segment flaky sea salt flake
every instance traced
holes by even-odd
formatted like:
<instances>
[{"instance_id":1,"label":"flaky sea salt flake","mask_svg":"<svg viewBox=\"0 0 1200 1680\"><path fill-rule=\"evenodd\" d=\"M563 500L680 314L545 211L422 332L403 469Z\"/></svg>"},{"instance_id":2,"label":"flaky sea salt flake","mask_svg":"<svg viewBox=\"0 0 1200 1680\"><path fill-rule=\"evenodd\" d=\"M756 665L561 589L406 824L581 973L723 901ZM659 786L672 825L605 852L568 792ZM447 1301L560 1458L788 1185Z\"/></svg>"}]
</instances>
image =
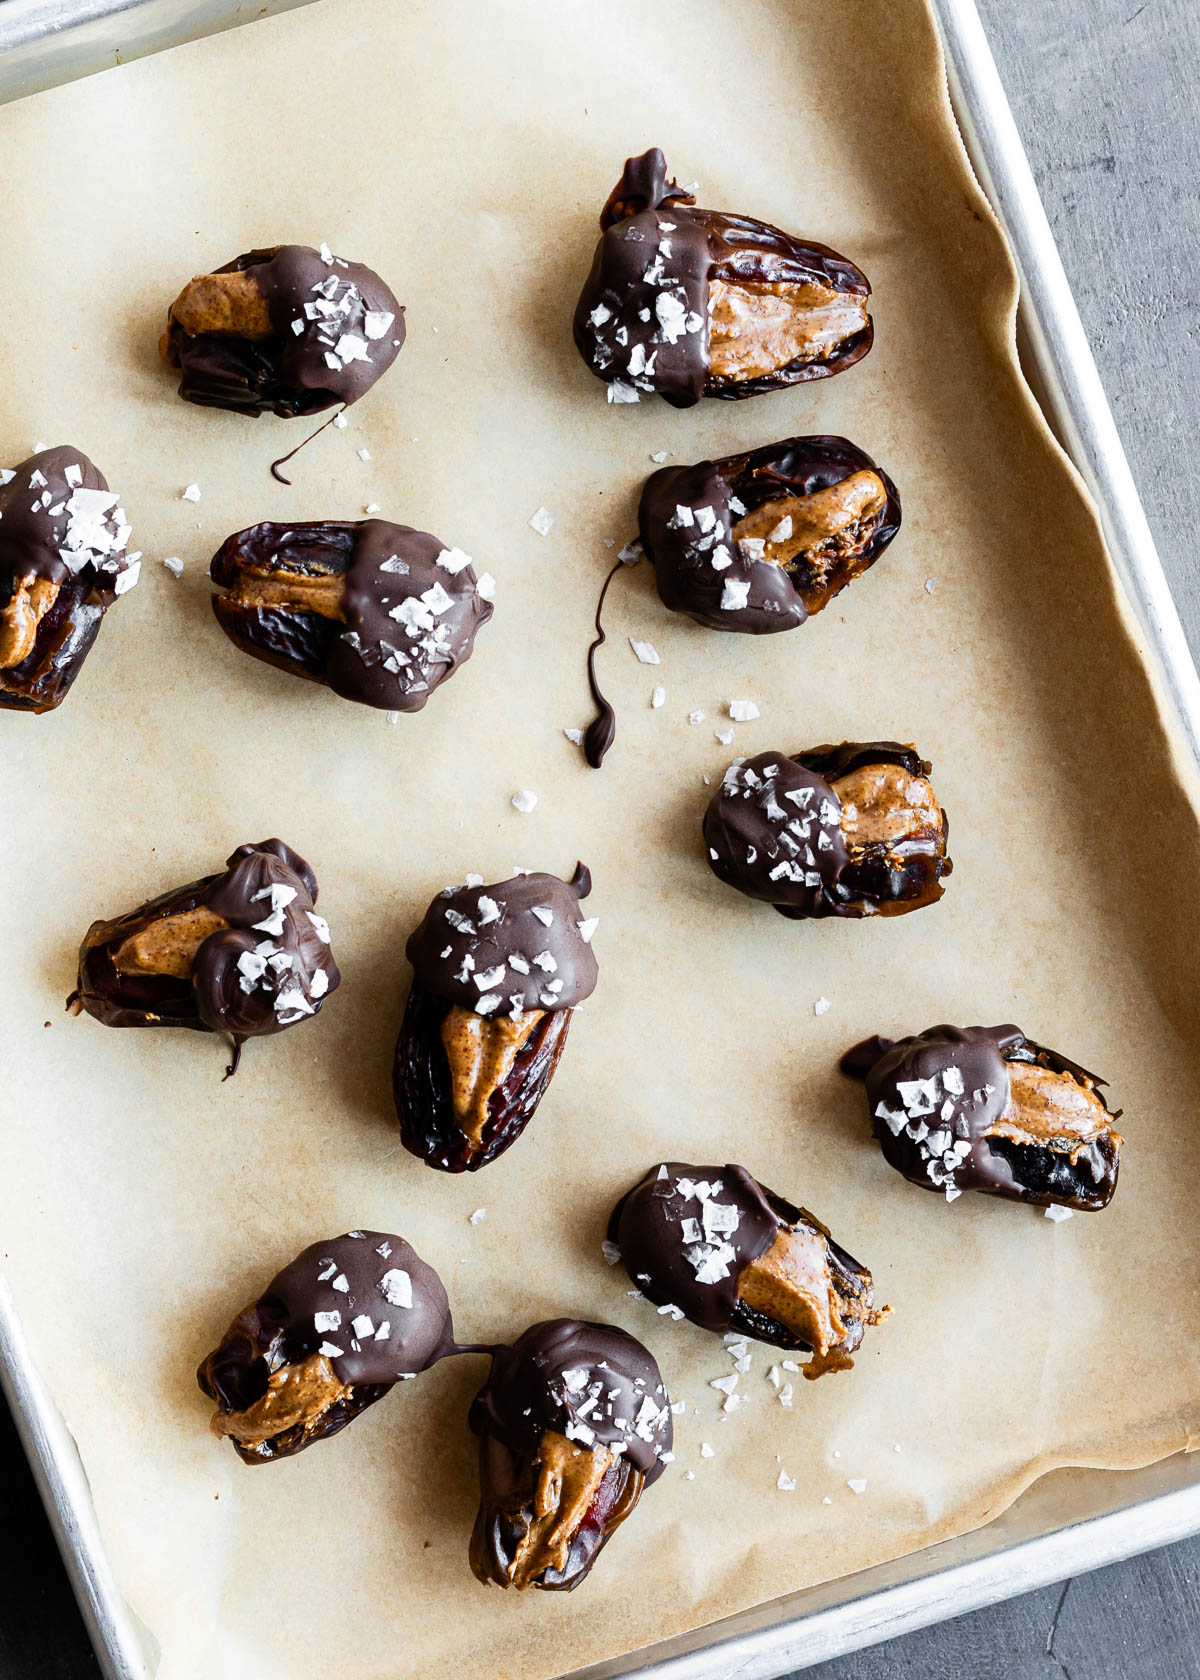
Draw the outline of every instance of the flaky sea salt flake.
<instances>
[{"instance_id":1,"label":"flaky sea salt flake","mask_svg":"<svg viewBox=\"0 0 1200 1680\"><path fill-rule=\"evenodd\" d=\"M528 524L543 537L547 535L555 522L554 516L543 506L539 506L529 519Z\"/></svg>"}]
</instances>

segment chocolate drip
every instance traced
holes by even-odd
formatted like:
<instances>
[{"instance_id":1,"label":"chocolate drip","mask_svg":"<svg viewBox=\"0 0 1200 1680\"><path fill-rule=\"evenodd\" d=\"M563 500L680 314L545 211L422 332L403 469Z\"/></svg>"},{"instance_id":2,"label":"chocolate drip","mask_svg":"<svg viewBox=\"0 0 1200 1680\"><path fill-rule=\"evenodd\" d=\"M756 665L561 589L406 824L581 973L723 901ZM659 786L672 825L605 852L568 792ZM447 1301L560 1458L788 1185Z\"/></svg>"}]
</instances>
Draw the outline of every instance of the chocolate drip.
<instances>
[{"instance_id":1,"label":"chocolate drip","mask_svg":"<svg viewBox=\"0 0 1200 1680\"><path fill-rule=\"evenodd\" d=\"M589 687L598 713L585 732L583 745L585 758L590 767L599 769L615 738L616 730L614 710L599 687L595 671L595 653L606 642L606 634L602 626L602 613L606 597L612 580L626 563L618 560L606 577L599 596L594 620L596 633L587 651L587 672Z\"/></svg>"},{"instance_id":2,"label":"chocolate drip","mask_svg":"<svg viewBox=\"0 0 1200 1680\"><path fill-rule=\"evenodd\" d=\"M292 460L295 456L326 429L335 423L336 419L345 412L345 405L338 413L325 421L290 451L273 461L270 465L271 476L284 485L291 486L292 481L280 472L281 466Z\"/></svg>"},{"instance_id":3,"label":"chocolate drip","mask_svg":"<svg viewBox=\"0 0 1200 1680\"><path fill-rule=\"evenodd\" d=\"M848 1049L839 1060L839 1069L844 1075L859 1081L864 1081L872 1068L892 1046L894 1041L878 1035L873 1035Z\"/></svg>"}]
</instances>

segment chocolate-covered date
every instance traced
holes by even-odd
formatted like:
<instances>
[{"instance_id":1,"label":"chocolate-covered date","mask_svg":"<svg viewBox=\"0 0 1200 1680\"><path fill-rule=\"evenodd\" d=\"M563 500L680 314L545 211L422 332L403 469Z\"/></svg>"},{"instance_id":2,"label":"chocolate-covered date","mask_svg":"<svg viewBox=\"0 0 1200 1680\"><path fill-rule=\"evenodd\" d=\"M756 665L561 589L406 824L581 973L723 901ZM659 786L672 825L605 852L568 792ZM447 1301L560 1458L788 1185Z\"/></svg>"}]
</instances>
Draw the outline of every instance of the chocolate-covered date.
<instances>
[{"instance_id":1,"label":"chocolate-covered date","mask_svg":"<svg viewBox=\"0 0 1200 1680\"><path fill-rule=\"evenodd\" d=\"M1101 1089L1105 1081L1008 1024L990 1028L940 1025L894 1043L877 1037L853 1048L842 1060L843 1072L865 1080L873 1130L886 1160L911 1182L955 1200L964 1190L975 1190L1023 1202L1094 1212L1106 1207L1116 1189L1122 1140Z\"/></svg>"},{"instance_id":2,"label":"chocolate-covered date","mask_svg":"<svg viewBox=\"0 0 1200 1680\"><path fill-rule=\"evenodd\" d=\"M928 780L931 767L912 747L891 741L819 747L791 756L770 751L732 764L706 810L703 832L710 867L722 881L750 897L765 901L788 918L891 916L937 902L953 864L947 855L948 821Z\"/></svg>"},{"instance_id":3,"label":"chocolate-covered date","mask_svg":"<svg viewBox=\"0 0 1200 1680\"><path fill-rule=\"evenodd\" d=\"M127 552L131 531L119 498L87 456L71 446L62 446L38 451L13 470L0 470L0 708L45 713L61 704L96 639L106 609L139 581L140 555Z\"/></svg>"},{"instance_id":4,"label":"chocolate-covered date","mask_svg":"<svg viewBox=\"0 0 1200 1680\"><path fill-rule=\"evenodd\" d=\"M225 870L168 892L114 920L93 922L80 949L77 986L67 1004L113 1027L184 1027L221 1034L231 1042L235 1055L229 1073L235 1072L246 1039L274 1034L316 1014L340 980L324 918L316 914L317 884L309 864L281 840L239 846L230 856Z\"/></svg>"},{"instance_id":5,"label":"chocolate-covered date","mask_svg":"<svg viewBox=\"0 0 1200 1680\"><path fill-rule=\"evenodd\" d=\"M216 1348L203 1359L196 1376L201 1390L218 1404L210 1425L218 1438L228 1437L244 1463L263 1463L290 1456L338 1432L403 1378L413 1377L455 1349L450 1308L440 1278L400 1236L372 1231L356 1231L311 1245L271 1280L262 1294L236 1317Z\"/></svg>"},{"instance_id":6,"label":"chocolate-covered date","mask_svg":"<svg viewBox=\"0 0 1200 1680\"><path fill-rule=\"evenodd\" d=\"M765 1188L741 1165L702 1166L667 1161L652 1168L615 1206L607 1232L634 1284L655 1305L673 1307L696 1325L717 1333L734 1331L786 1349L811 1351L813 1357L803 1368L807 1379L850 1367L866 1328L877 1323L889 1309L875 1309L871 1272L841 1248L814 1216Z\"/></svg>"},{"instance_id":7,"label":"chocolate-covered date","mask_svg":"<svg viewBox=\"0 0 1200 1680\"><path fill-rule=\"evenodd\" d=\"M900 497L890 478L858 447L839 436L792 437L750 452L688 466L664 467L647 479L639 507L639 540L654 566L658 592L665 605L710 628L755 634L773 633L798 627L873 564L901 527Z\"/></svg>"},{"instance_id":8,"label":"chocolate-covered date","mask_svg":"<svg viewBox=\"0 0 1200 1680\"><path fill-rule=\"evenodd\" d=\"M532 1326L510 1347L494 1348L492 1371L471 1407L470 1422L480 1441L481 1502L469 1548L471 1568L479 1581L504 1587L570 1590L579 1585L620 1523L632 1512L642 1492L661 1474L673 1443L670 1404L656 1361L643 1345L616 1327L560 1318Z\"/></svg>"},{"instance_id":9,"label":"chocolate-covered date","mask_svg":"<svg viewBox=\"0 0 1200 1680\"><path fill-rule=\"evenodd\" d=\"M212 273L193 278L171 306L159 347L163 361L180 372L179 396L190 402L256 415L269 411L283 417L312 414L338 403L350 404L362 397L394 361L405 335L403 309L385 283L370 268L335 257L326 247L283 245L244 253Z\"/></svg>"},{"instance_id":10,"label":"chocolate-covered date","mask_svg":"<svg viewBox=\"0 0 1200 1680\"><path fill-rule=\"evenodd\" d=\"M692 194L668 180L662 151L653 149L626 162L624 173L601 213L602 236L574 315L574 340L589 369L609 385L609 401L637 401L640 391L659 393L676 406L690 406L703 397L739 398L838 373L868 354L873 337L868 280L854 264L823 245L800 240L762 221L697 207Z\"/></svg>"},{"instance_id":11,"label":"chocolate-covered date","mask_svg":"<svg viewBox=\"0 0 1200 1680\"><path fill-rule=\"evenodd\" d=\"M581 919L578 908L591 887L589 872L580 864L569 883L548 874L526 874L486 887L478 876L464 888L448 889L436 898L405 947L415 974L396 1046L393 1073L394 1099L404 1145L430 1165L449 1172L479 1169L511 1146L534 1114L562 1054L573 1008L593 991L598 970L589 944L596 921Z\"/></svg>"},{"instance_id":12,"label":"chocolate-covered date","mask_svg":"<svg viewBox=\"0 0 1200 1680\"><path fill-rule=\"evenodd\" d=\"M212 597L215 616L228 637L245 653L292 674L325 684L344 698L389 711L415 712L423 707L434 689L470 657L478 629L491 618L489 578L477 579L468 555L428 533L375 518L357 522L261 523L229 536L212 560L209 573L221 592Z\"/></svg>"}]
</instances>

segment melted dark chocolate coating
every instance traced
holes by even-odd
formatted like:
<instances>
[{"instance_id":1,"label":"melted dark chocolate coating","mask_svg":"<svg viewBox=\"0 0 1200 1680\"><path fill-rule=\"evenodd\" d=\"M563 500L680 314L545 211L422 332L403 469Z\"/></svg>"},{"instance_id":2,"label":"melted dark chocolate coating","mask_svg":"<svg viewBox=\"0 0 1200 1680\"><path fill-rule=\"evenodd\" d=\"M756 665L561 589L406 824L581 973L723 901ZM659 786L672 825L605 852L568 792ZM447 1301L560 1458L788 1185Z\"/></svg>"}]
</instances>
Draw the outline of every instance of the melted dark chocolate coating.
<instances>
[{"instance_id":1,"label":"melted dark chocolate coating","mask_svg":"<svg viewBox=\"0 0 1200 1680\"><path fill-rule=\"evenodd\" d=\"M684 613L708 628L755 634L773 633L799 627L811 614L804 597L813 580L812 569L801 563L785 566L771 560L747 558L731 535L737 519L785 496L810 496L867 469L876 473L887 492L886 507L864 546L858 572L871 565L900 529L901 511L897 488L865 452L842 437L794 437L746 453L688 466L663 467L646 481L639 507L639 536L654 569L659 596L668 608ZM837 591L822 592L821 606Z\"/></svg>"},{"instance_id":2,"label":"melted dark chocolate coating","mask_svg":"<svg viewBox=\"0 0 1200 1680\"><path fill-rule=\"evenodd\" d=\"M240 846L229 856L227 870L166 893L114 921L93 923L80 950L77 998L86 1011L106 1025L120 1027L182 1026L225 1034L238 1047L247 1038L275 1033L319 1012L325 997L337 987L341 979L330 949L327 923L314 912L318 889L310 866L279 839ZM198 909L210 911L230 924L211 933L198 945L187 977L119 971L113 959L123 942L163 920Z\"/></svg>"},{"instance_id":3,"label":"melted dark chocolate coating","mask_svg":"<svg viewBox=\"0 0 1200 1680\"><path fill-rule=\"evenodd\" d=\"M405 337L403 309L386 283L371 269L301 245L284 245L244 253L213 272L251 274L267 304L272 331L268 338L249 338L220 333L187 334L170 313L164 355L181 373L179 393L186 401L256 415L269 411L283 417L313 414L340 402L349 405L363 396L393 363Z\"/></svg>"},{"instance_id":4,"label":"melted dark chocolate coating","mask_svg":"<svg viewBox=\"0 0 1200 1680\"><path fill-rule=\"evenodd\" d=\"M130 531L118 494L110 492L106 479L83 452L66 445L37 452L1 478L0 489L0 661L29 643L22 656L0 666L0 708L45 712L58 707L74 681L98 633L105 610L138 581L140 556L126 552Z\"/></svg>"},{"instance_id":5,"label":"melted dark chocolate coating","mask_svg":"<svg viewBox=\"0 0 1200 1680\"><path fill-rule=\"evenodd\" d=\"M338 1431L401 1379L419 1373L456 1350L449 1304L440 1278L402 1237L362 1230L313 1244L273 1278L254 1304L238 1317L217 1347L200 1363L197 1383L225 1415L245 1411L267 1393L270 1375L284 1366L299 1366L319 1352L348 1389L310 1430L293 1428L251 1450L233 1442L246 1463L282 1458Z\"/></svg>"},{"instance_id":6,"label":"melted dark chocolate coating","mask_svg":"<svg viewBox=\"0 0 1200 1680\"><path fill-rule=\"evenodd\" d=\"M693 195L667 180L664 154L656 148L626 162L624 173L601 215L602 236L576 309L573 326L575 343L591 371L635 400L637 391L658 392L676 407L692 406L701 396L738 398L837 373L860 359L869 351L874 333L870 322L822 359L797 359L761 377L736 381L712 376L710 365L709 285L713 279L764 285L808 283L866 298L870 285L859 269L826 246L798 240L767 223L695 207Z\"/></svg>"},{"instance_id":7,"label":"melted dark chocolate coating","mask_svg":"<svg viewBox=\"0 0 1200 1680\"><path fill-rule=\"evenodd\" d=\"M941 895L940 880L953 868L943 849L949 823L942 812L942 848L939 852L922 846L897 851L870 845L852 858L841 827L842 805L835 786L838 779L871 764L894 764L914 777L928 775L930 767L913 748L892 741L821 746L792 756L769 751L731 765L711 799L702 824L709 865L720 880L746 895L772 904L778 912L792 919L835 917L859 918L931 902Z\"/></svg>"},{"instance_id":8,"label":"melted dark chocolate coating","mask_svg":"<svg viewBox=\"0 0 1200 1680\"><path fill-rule=\"evenodd\" d=\"M786 1349L814 1351L809 1340L792 1327L741 1300L739 1286L744 1271L771 1248L781 1231L801 1231L823 1257L822 1263L844 1321L844 1334L829 1346L831 1368L850 1364L848 1356L860 1346L866 1325L875 1322L872 1274L834 1241L826 1228L811 1214L762 1185L743 1167L728 1162L723 1166L667 1162L656 1166L616 1204L609 1222L607 1237L619 1248L623 1264L638 1289L657 1306L674 1306L696 1325L716 1333L735 1331ZM809 1374L824 1366L823 1358Z\"/></svg>"},{"instance_id":9,"label":"melted dark chocolate coating","mask_svg":"<svg viewBox=\"0 0 1200 1680\"><path fill-rule=\"evenodd\" d=\"M469 885L439 893L406 944L406 954L423 989L430 994L482 1015L541 1009L571 1009L587 998L596 987L596 958L580 930L580 901L591 892L591 877L581 863L569 882L546 873L523 874L493 885Z\"/></svg>"},{"instance_id":10,"label":"melted dark chocolate coating","mask_svg":"<svg viewBox=\"0 0 1200 1680\"><path fill-rule=\"evenodd\" d=\"M960 1028L943 1024L893 1043L877 1038L849 1050L840 1065L848 1075L865 1080L873 1130L886 1160L911 1182L954 1199L964 1190L975 1190L1037 1205L1056 1204L1093 1212L1107 1205L1116 1187L1121 1139L1113 1128L1082 1146L1070 1138L1026 1144L992 1130L1008 1110L1012 1091L1010 1065L1029 1063L1089 1084L1106 1113L1108 1109L1101 1088L1105 1082L1062 1055L1029 1039L1014 1025Z\"/></svg>"},{"instance_id":11,"label":"melted dark chocolate coating","mask_svg":"<svg viewBox=\"0 0 1200 1680\"><path fill-rule=\"evenodd\" d=\"M673 1434L669 1401L656 1360L645 1346L618 1327L562 1318L531 1325L513 1345L492 1348L492 1371L472 1404L469 1421L474 1433L492 1435L520 1453L534 1450L546 1430L555 1430L586 1446L595 1442L622 1453L651 1484L663 1471L662 1454L671 1450Z\"/></svg>"},{"instance_id":12,"label":"melted dark chocolate coating","mask_svg":"<svg viewBox=\"0 0 1200 1680\"><path fill-rule=\"evenodd\" d=\"M713 1332L729 1331L738 1303L738 1281L746 1266L769 1250L780 1228L779 1201L741 1165L699 1166L673 1161L657 1165L617 1203L609 1222L607 1237L619 1247L623 1264L638 1289L656 1305L676 1305L690 1321ZM709 1193L699 1196L692 1187L703 1184Z\"/></svg>"},{"instance_id":13,"label":"melted dark chocolate coating","mask_svg":"<svg viewBox=\"0 0 1200 1680\"><path fill-rule=\"evenodd\" d=\"M477 632L492 616L493 606L479 594L477 577L467 557L428 533L377 519L356 522L262 523L228 537L211 562L211 579L226 593L213 596L214 615L231 640L245 652L290 673L326 683L338 695L379 709L412 712L422 709L433 690L470 657ZM333 579L339 595L337 616L305 608L303 586ZM289 583L300 585L295 601L254 602L255 583L286 592Z\"/></svg>"}]
</instances>

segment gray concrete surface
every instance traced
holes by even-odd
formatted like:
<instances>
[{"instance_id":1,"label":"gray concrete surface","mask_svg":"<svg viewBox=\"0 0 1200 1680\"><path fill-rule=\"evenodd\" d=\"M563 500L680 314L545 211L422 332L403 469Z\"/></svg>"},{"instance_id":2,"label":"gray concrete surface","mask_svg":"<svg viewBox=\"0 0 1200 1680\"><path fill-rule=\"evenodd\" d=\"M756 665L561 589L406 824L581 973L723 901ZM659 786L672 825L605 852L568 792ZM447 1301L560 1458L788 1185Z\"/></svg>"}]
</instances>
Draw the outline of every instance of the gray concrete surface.
<instances>
[{"instance_id":1,"label":"gray concrete surface","mask_svg":"<svg viewBox=\"0 0 1200 1680\"><path fill-rule=\"evenodd\" d=\"M1200 477L1193 456L1200 385L1200 0L978 0L1191 640L1200 655L1200 564L1192 539L1200 519ZM806 1671L811 1680L1200 1680L1200 1544L1198 1539ZM97 1672L16 1441L0 1406L0 1678L7 1680L83 1680Z\"/></svg>"}]
</instances>

